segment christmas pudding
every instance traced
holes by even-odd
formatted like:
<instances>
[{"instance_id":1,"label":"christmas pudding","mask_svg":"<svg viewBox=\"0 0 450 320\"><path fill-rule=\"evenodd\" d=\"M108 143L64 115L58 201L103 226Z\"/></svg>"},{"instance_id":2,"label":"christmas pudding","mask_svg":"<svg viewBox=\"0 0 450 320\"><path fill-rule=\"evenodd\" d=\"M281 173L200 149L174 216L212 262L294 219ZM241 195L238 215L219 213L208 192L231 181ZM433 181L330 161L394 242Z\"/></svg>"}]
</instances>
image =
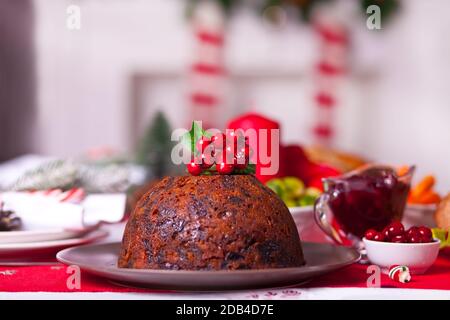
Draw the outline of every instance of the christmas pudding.
<instances>
[{"instance_id":1,"label":"christmas pudding","mask_svg":"<svg viewBox=\"0 0 450 320\"><path fill-rule=\"evenodd\" d=\"M124 234L118 265L123 268L150 269L198 270L225 270L299 267L305 263L298 233L289 211L281 199L252 175L199 175L190 176L166 177L152 187L139 201L127 224Z\"/></svg>"}]
</instances>

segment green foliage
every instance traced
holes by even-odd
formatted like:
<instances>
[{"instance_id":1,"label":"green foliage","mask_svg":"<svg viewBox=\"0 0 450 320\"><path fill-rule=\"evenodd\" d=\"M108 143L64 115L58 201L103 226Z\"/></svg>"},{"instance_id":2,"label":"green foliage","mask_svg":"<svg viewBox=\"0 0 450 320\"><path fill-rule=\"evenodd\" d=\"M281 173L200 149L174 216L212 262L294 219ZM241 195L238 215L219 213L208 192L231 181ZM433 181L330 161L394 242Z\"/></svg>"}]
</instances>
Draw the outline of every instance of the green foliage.
<instances>
[{"instance_id":1,"label":"green foliage","mask_svg":"<svg viewBox=\"0 0 450 320\"><path fill-rule=\"evenodd\" d=\"M190 150L191 154L195 154L197 152L196 147L196 142L203 136L210 137L199 125L197 121L193 121L192 124L190 131L183 135L182 140L182 144L189 150Z\"/></svg>"},{"instance_id":2,"label":"green foliage","mask_svg":"<svg viewBox=\"0 0 450 320\"><path fill-rule=\"evenodd\" d=\"M256 10L261 12L266 8L273 6L289 7L297 9L299 13L299 18L304 21L310 22L311 16L312 13L317 6L326 3L330 3L336 0L266 0L256 1L234 0L208 0L211 1L216 1L223 9L225 14L230 15L234 8L245 3L243 2L253 3ZM400 6L399 0L358 0L362 15L366 17L366 10L369 5L378 5L381 10L382 19L389 19ZM194 8L201 0L188 0L188 15L190 16Z\"/></svg>"},{"instance_id":3,"label":"green foliage","mask_svg":"<svg viewBox=\"0 0 450 320\"><path fill-rule=\"evenodd\" d=\"M381 21L386 21L391 18L394 13L399 9L400 5L399 1L397 0L362 0L360 1L361 7L361 9L365 15L366 9L371 5L377 5L380 7L381 15Z\"/></svg>"},{"instance_id":4,"label":"green foliage","mask_svg":"<svg viewBox=\"0 0 450 320\"><path fill-rule=\"evenodd\" d=\"M147 129L138 146L136 161L150 170L153 175L157 177L161 177L168 174L172 168L171 154L173 143L171 140L171 129L167 120L162 112L158 112L153 119L150 125Z\"/></svg>"}]
</instances>

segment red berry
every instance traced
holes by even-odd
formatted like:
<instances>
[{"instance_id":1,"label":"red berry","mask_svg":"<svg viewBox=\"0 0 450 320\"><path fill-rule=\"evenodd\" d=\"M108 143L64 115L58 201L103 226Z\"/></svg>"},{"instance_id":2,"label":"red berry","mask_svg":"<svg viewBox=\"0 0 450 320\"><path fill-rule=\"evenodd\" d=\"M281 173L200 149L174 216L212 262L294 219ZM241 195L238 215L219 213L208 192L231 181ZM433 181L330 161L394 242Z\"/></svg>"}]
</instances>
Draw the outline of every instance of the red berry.
<instances>
[{"instance_id":1,"label":"red berry","mask_svg":"<svg viewBox=\"0 0 450 320\"><path fill-rule=\"evenodd\" d=\"M414 234L410 234L406 236L407 241L410 243L421 243L422 241L422 237L421 239L420 235Z\"/></svg>"},{"instance_id":2,"label":"red berry","mask_svg":"<svg viewBox=\"0 0 450 320\"><path fill-rule=\"evenodd\" d=\"M365 238L368 240L373 240L375 236L378 232L377 231L373 229L370 229L365 232Z\"/></svg>"},{"instance_id":3,"label":"red berry","mask_svg":"<svg viewBox=\"0 0 450 320\"><path fill-rule=\"evenodd\" d=\"M390 234L388 228L389 227L385 227L382 231L381 234L383 235L384 241L385 241L389 242L391 237L390 238Z\"/></svg>"},{"instance_id":4,"label":"red berry","mask_svg":"<svg viewBox=\"0 0 450 320\"><path fill-rule=\"evenodd\" d=\"M221 151L218 151L215 156L216 160L216 163L220 163L233 164L235 163L235 157L234 153L228 150L225 150L225 152Z\"/></svg>"},{"instance_id":5,"label":"red berry","mask_svg":"<svg viewBox=\"0 0 450 320\"><path fill-rule=\"evenodd\" d=\"M213 144L215 149L218 150L223 150L225 144L226 138L225 134L221 133L216 133L211 139L212 144Z\"/></svg>"},{"instance_id":6,"label":"red berry","mask_svg":"<svg viewBox=\"0 0 450 320\"><path fill-rule=\"evenodd\" d=\"M407 241L407 240L404 234L400 234L400 235L393 236L390 240L390 242L395 243L406 243Z\"/></svg>"},{"instance_id":7,"label":"red berry","mask_svg":"<svg viewBox=\"0 0 450 320\"><path fill-rule=\"evenodd\" d=\"M219 174L223 175L230 174L233 172L234 166L233 164L229 164L222 162L216 164L216 169Z\"/></svg>"},{"instance_id":8,"label":"red berry","mask_svg":"<svg viewBox=\"0 0 450 320\"><path fill-rule=\"evenodd\" d=\"M247 159L252 155L252 151L249 145L247 144L245 144L245 146L241 148L238 149L236 153L240 153L244 154Z\"/></svg>"},{"instance_id":9,"label":"red berry","mask_svg":"<svg viewBox=\"0 0 450 320\"><path fill-rule=\"evenodd\" d=\"M427 241L424 242L432 242L432 234L431 230L428 227L422 226L418 228L418 231L422 238Z\"/></svg>"},{"instance_id":10,"label":"red berry","mask_svg":"<svg viewBox=\"0 0 450 320\"><path fill-rule=\"evenodd\" d=\"M391 239L392 239L397 236L399 236L404 234L404 227L401 222L397 221L393 221L393 222L389 224L386 228L387 236Z\"/></svg>"},{"instance_id":11,"label":"red berry","mask_svg":"<svg viewBox=\"0 0 450 320\"><path fill-rule=\"evenodd\" d=\"M237 156L236 155L234 165L236 169L241 170L246 168L248 164L248 158Z\"/></svg>"},{"instance_id":12,"label":"red berry","mask_svg":"<svg viewBox=\"0 0 450 320\"><path fill-rule=\"evenodd\" d=\"M249 158L246 154L245 152L237 152L235 155L234 160L234 164L236 169L245 169L247 166L249 162Z\"/></svg>"},{"instance_id":13,"label":"red berry","mask_svg":"<svg viewBox=\"0 0 450 320\"><path fill-rule=\"evenodd\" d=\"M214 163L214 157L209 153L205 153L201 155L201 165L202 169L209 169Z\"/></svg>"},{"instance_id":14,"label":"red berry","mask_svg":"<svg viewBox=\"0 0 450 320\"><path fill-rule=\"evenodd\" d=\"M201 164L198 164L194 162L190 162L192 163L187 164L187 169L190 174L196 176L201 174L203 170Z\"/></svg>"},{"instance_id":15,"label":"red berry","mask_svg":"<svg viewBox=\"0 0 450 320\"><path fill-rule=\"evenodd\" d=\"M420 236L420 234L418 230L418 227L412 226L414 227L410 227L407 231L405 231L406 236Z\"/></svg>"},{"instance_id":16,"label":"red berry","mask_svg":"<svg viewBox=\"0 0 450 320\"><path fill-rule=\"evenodd\" d=\"M198 152L203 153L205 148L212 142L206 137L202 136L196 143L196 149Z\"/></svg>"},{"instance_id":17,"label":"red berry","mask_svg":"<svg viewBox=\"0 0 450 320\"><path fill-rule=\"evenodd\" d=\"M419 232L418 233L418 228L413 226L414 227L411 227L407 230L405 232L406 240L410 243L420 243L421 241L421 236Z\"/></svg>"},{"instance_id":18,"label":"red berry","mask_svg":"<svg viewBox=\"0 0 450 320\"><path fill-rule=\"evenodd\" d=\"M421 237L421 242L424 243L429 243L434 242L434 239L432 238L427 238Z\"/></svg>"},{"instance_id":19,"label":"red berry","mask_svg":"<svg viewBox=\"0 0 450 320\"><path fill-rule=\"evenodd\" d=\"M242 132L243 131L227 131L227 132L225 136L225 141L226 149L231 152L236 153L238 150L238 146L245 146L245 137Z\"/></svg>"},{"instance_id":20,"label":"red berry","mask_svg":"<svg viewBox=\"0 0 450 320\"><path fill-rule=\"evenodd\" d=\"M383 242L385 239L384 235L382 234L384 233L378 232L374 235L374 236L372 240L375 241Z\"/></svg>"}]
</instances>

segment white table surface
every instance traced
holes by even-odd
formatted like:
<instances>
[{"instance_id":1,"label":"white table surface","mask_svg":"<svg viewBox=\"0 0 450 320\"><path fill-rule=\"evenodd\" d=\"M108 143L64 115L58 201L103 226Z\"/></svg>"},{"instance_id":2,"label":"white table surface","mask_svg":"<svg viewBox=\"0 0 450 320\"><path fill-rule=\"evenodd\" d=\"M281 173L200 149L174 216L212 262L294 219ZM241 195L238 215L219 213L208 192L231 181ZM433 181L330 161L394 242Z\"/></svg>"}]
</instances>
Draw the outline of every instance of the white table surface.
<instances>
[{"instance_id":1,"label":"white table surface","mask_svg":"<svg viewBox=\"0 0 450 320\"><path fill-rule=\"evenodd\" d=\"M290 289L257 290L214 293L121 293L113 293L109 292L101 293L71 292L58 293L40 292L0 292L0 300L17 299L116 299L122 300L137 299L156 299L160 300L179 299L221 299L230 300L234 299L257 300L266 300L293 299L297 300L320 299L419 299L441 299L450 300L450 291L444 290L397 289L393 288L294 288ZM124 224L117 224L105 227L111 234L101 242L113 242L120 241L123 233Z\"/></svg>"}]
</instances>

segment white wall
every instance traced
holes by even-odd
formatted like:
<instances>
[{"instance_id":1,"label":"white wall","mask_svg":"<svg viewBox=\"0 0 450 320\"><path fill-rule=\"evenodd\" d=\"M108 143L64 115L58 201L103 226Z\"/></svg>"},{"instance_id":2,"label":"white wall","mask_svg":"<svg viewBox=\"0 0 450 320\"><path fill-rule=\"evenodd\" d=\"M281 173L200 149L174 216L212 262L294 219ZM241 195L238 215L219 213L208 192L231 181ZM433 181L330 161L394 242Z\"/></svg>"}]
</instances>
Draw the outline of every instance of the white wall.
<instances>
[{"instance_id":1,"label":"white wall","mask_svg":"<svg viewBox=\"0 0 450 320\"><path fill-rule=\"evenodd\" d=\"M188 22L181 18L184 14L181 0L126 0L42 1L36 0L36 41L38 60L40 123L40 149L43 153L59 155L77 155L89 148L107 145L119 150L131 150L129 109L130 105L129 78L135 72L150 74L163 72L183 74L190 59L191 37ZM450 2L443 0L426 1L410 0L404 2L403 14L397 16L391 25L385 25L382 33L365 29L365 21L359 17L352 20L354 35L352 63L355 67L351 75L342 83L341 104L339 108L337 147L362 154L372 159L396 163L417 163L421 173L432 172L438 175L440 190L450 190L450 171L448 167L450 156L450 128L447 123L450 119L450 43L446 37L450 30L450 22L445 15L450 9ZM281 31L262 26L261 20L243 11L231 23L228 38L227 63L233 72L242 73L265 70L270 72L295 74L294 80L287 82L269 80L252 84L240 102L243 108L250 105L282 121L284 141L310 143L310 134L313 86L311 80L311 68L317 56L314 38L308 27L290 24ZM172 120L176 122L186 110L180 102L184 93L179 87L167 83L160 86L159 94L142 98L153 107L169 95L177 95L168 104ZM65 28L66 6L75 2L82 7L82 30L70 31Z\"/></svg>"}]
</instances>

